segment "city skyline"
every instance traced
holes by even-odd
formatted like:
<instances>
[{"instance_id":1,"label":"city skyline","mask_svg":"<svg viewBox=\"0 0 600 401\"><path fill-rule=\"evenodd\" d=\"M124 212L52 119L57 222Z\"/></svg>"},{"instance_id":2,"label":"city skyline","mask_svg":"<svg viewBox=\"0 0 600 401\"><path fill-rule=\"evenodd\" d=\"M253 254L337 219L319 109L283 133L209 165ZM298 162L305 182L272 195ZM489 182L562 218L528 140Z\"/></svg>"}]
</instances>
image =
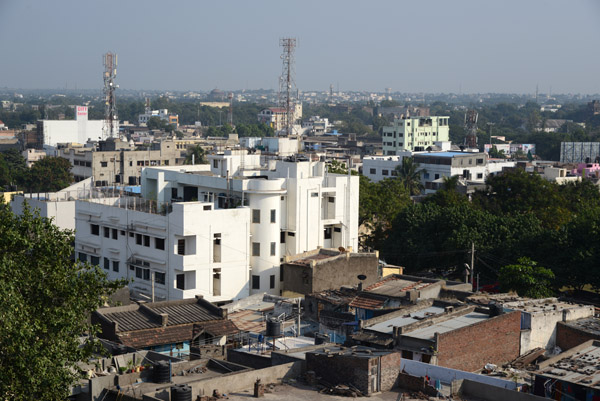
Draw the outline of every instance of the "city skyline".
<instances>
[{"instance_id":1,"label":"city skyline","mask_svg":"<svg viewBox=\"0 0 600 401\"><path fill-rule=\"evenodd\" d=\"M119 56L117 82L123 89L142 90L206 91L213 89L277 89L281 67L279 38L296 37L299 43L296 55L297 86L302 91L327 91L331 84L343 91L364 91L384 92L388 86L396 93L533 93L538 86L540 93L600 93L600 81L596 78L600 55L593 51L593 39L600 35L600 4L591 0L574 3L534 0L524 3L513 0L490 4L467 0L452 2L432 0L415 4L380 1L371 3L333 1L321 4L313 1L291 4L268 1L257 3L234 1L223 4L199 4L189 1L178 2L176 9L157 2L130 2L123 4L113 1L83 5L71 0L50 3L37 0L0 1L0 34L6 39L0 49L5 61L0 78L0 87L31 89L78 88L99 89L102 85L102 53L114 50Z\"/></svg>"}]
</instances>

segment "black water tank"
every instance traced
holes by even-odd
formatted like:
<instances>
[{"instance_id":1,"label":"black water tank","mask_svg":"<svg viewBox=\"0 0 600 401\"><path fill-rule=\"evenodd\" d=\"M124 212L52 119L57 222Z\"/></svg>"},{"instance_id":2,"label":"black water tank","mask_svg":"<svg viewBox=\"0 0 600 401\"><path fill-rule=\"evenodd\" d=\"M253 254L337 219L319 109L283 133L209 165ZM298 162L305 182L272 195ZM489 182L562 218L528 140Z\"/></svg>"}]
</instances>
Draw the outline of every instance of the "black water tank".
<instances>
[{"instance_id":1,"label":"black water tank","mask_svg":"<svg viewBox=\"0 0 600 401\"><path fill-rule=\"evenodd\" d=\"M317 345L319 345L324 344L329 342L329 337L327 334L317 333L315 336L314 344Z\"/></svg>"},{"instance_id":2,"label":"black water tank","mask_svg":"<svg viewBox=\"0 0 600 401\"><path fill-rule=\"evenodd\" d=\"M159 361L154 365L153 372L154 370L153 377L155 383L169 383L171 379L170 365L168 361Z\"/></svg>"},{"instance_id":3,"label":"black water tank","mask_svg":"<svg viewBox=\"0 0 600 401\"><path fill-rule=\"evenodd\" d=\"M491 304L490 306L489 304L490 311L490 315L491 317L498 316L504 314L504 309L502 305L498 304Z\"/></svg>"},{"instance_id":4,"label":"black water tank","mask_svg":"<svg viewBox=\"0 0 600 401\"><path fill-rule=\"evenodd\" d=\"M266 322L266 337L277 337L281 336L281 322L278 320L274 318L268 318Z\"/></svg>"},{"instance_id":5,"label":"black water tank","mask_svg":"<svg viewBox=\"0 0 600 401\"><path fill-rule=\"evenodd\" d=\"M171 387L171 401L192 401L192 391L190 386L186 384L178 384Z\"/></svg>"}]
</instances>

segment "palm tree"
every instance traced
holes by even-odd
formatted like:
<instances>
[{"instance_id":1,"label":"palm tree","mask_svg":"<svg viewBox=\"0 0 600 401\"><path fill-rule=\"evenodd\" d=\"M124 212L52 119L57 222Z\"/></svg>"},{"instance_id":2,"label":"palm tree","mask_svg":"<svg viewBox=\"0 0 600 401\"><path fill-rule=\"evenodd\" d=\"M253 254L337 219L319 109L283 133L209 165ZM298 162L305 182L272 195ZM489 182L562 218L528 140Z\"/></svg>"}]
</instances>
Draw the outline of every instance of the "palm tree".
<instances>
[{"instance_id":1,"label":"palm tree","mask_svg":"<svg viewBox=\"0 0 600 401\"><path fill-rule=\"evenodd\" d=\"M414 159L411 157L402 157L402 164L397 166L395 170L397 177L411 196L420 194L424 188L423 184L421 182L421 173L426 171L424 170L419 170L419 164L414 162Z\"/></svg>"}]
</instances>

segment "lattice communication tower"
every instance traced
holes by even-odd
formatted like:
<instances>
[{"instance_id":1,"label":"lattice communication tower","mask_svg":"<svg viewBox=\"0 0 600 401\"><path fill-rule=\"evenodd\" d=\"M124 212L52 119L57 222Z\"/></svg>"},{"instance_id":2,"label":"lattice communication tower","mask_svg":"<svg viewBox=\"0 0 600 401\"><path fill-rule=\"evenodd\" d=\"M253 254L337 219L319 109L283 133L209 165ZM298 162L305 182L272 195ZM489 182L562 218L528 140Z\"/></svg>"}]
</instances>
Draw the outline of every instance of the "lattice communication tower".
<instances>
[{"instance_id":1,"label":"lattice communication tower","mask_svg":"<svg viewBox=\"0 0 600 401\"><path fill-rule=\"evenodd\" d=\"M116 105L115 91L119 86L115 84L115 80L117 72L117 54L110 52L103 55L104 71L104 77L105 115L103 133L104 139L109 138L116 136L114 121L118 121Z\"/></svg>"},{"instance_id":2,"label":"lattice communication tower","mask_svg":"<svg viewBox=\"0 0 600 401\"><path fill-rule=\"evenodd\" d=\"M292 135L295 111L295 103L294 94L297 90L295 80L295 65L294 54L297 43L296 38L282 38L280 41L280 46L284 48L281 57L283 61L282 66L282 74L279 81L279 106L285 110L284 124L286 137Z\"/></svg>"},{"instance_id":3,"label":"lattice communication tower","mask_svg":"<svg viewBox=\"0 0 600 401\"><path fill-rule=\"evenodd\" d=\"M465 145L469 148L477 148L477 141L478 143L477 134L477 125L478 113L474 110L468 110L465 114L465 120L464 124L466 136L465 139Z\"/></svg>"}]
</instances>

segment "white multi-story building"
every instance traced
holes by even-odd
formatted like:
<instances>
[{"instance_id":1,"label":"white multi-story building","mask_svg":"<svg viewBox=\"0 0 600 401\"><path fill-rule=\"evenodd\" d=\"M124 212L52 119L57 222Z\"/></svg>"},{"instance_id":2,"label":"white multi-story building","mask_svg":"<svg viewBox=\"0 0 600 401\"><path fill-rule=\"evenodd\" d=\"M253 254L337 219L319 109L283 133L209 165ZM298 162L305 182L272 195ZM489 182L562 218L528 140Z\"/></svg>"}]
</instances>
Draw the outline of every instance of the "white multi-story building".
<instances>
[{"instance_id":1,"label":"white multi-story building","mask_svg":"<svg viewBox=\"0 0 600 401\"><path fill-rule=\"evenodd\" d=\"M174 125L175 128L178 128L179 122L178 115L174 113L169 113L168 109L151 110L150 106L145 108L145 113L138 115L138 122L140 125L147 124L148 120L153 117L156 117L170 124Z\"/></svg>"},{"instance_id":2,"label":"white multi-story building","mask_svg":"<svg viewBox=\"0 0 600 401\"><path fill-rule=\"evenodd\" d=\"M515 167L515 161L497 160L489 160L486 153L441 151L442 152L404 152L398 156L368 156L363 159L363 175L375 182L396 176L396 167L401 166L403 157L413 157L415 163L419 163L418 169L421 173L421 181L425 187L425 193L435 192L443 183L443 177L458 176L466 181L483 183L489 175L494 175L506 168Z\"/></svg>"},{"instance_id":3,"label":"white multi-story building","mask_svg":"<svg viewBox=\"0 0 600 401\"><path fill-rule=\"evenodd\" d=\"M422 182L425 186L425 193L432 193L436 191L443 182L444 177L458 176L466 181L484 183L487 177L491 175L496 175L506 168L510 168L516 166L514 161L497 160L489 161L486 153L456 152L426 152L414 155L414 162L419 164L419 168L422 172L421 177Z\"/></svg>"},{"instance_id":4,"label":"white multi-story building","mask_svg":"<svg viewBox=\"0 0 600 401\"><path fill-rule=\"evenodd\" d=\"M323 162L302 162L270 161L268 166L259 167L260 157L232 150L226 154L209 156L209 165L145 168L142 173L142 199L128 198L96 199L76 202L76 251L81 260L88 260L105 268L110 278L134 278L130 286L134 291L150 296L154 288L155 299L180 299L201 295L211 301L241 298L253 293L266 292L280 295L280 264L285 255L293 255L320 247L340 247L356 249L358 241L358 176L328 174Z\"/></svg>"},{"instance_id":5,"label":"white multi-story building","mask_svg":"<svg viewBox=\"0 0 600 401\"><path fill-rule=\"evenodd\" d=\"M449 117L445 116L427 116L425 117L408 117L394 120L393 125L389 126L384 126L382 130L382 147L384 155L397 155L404 151L426 151L428 147L434 146L434 142L443 141L449 141Z\"/></svg>"},{"instance_id":6,"label":"white multi-story building","mask_svg":"<svg viewBox=\"0 0 600 401\"><path fill-rule=\"evenodd\" d=\"M38 136L42 137L44 147L51 150L56 147L58 143L73 143L86 144L89 140L96 141L103 138L103 132L105 123L104 120L88 120L88 107L84 106L75 106L75 120L39 120L37 123ZM119 121L114 122L113 132L119 132Z\"/></svg>"}]
</instances>

